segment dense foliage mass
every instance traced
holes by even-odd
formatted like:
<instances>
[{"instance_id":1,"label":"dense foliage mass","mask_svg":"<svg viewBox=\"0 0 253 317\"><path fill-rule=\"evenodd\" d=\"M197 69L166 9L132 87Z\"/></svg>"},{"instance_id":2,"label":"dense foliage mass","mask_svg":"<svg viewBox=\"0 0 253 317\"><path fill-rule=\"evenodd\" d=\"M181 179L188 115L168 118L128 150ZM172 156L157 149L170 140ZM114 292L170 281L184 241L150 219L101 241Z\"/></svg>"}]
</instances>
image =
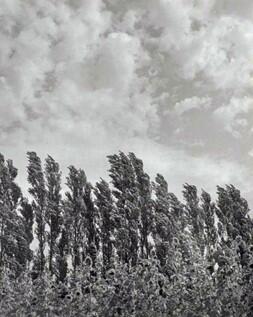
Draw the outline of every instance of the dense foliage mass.
<instances>
[{"instance_id":1,"label":"dense foliage mass","mask_svg":"<svg viewBox=\"0 0 253 317\"><path fill-rule=\"evenodd\" d=\"M195 186L187 184L183 186L183 203L173 194L169 192L167 183L163 176L158 174L153 183L143 168L143 162L132 153L126 155L122 152L108 157L110 165L109 175L111 179L110 184L102 179L93 186L88 182L84 170L70 166L66 182L67 190L63 194L62 185L62 177L59 165L52 157L48 156L43 164L35 152L28 152L28 165L29 199L25 198L15 181L17 171L11 160L6 160L0 154L0 316L53 316L115 317L120 316L151 317L179 316L186 317L253 316L253 297L252 293L253 275L253 225L246 200L241 197L240 191L232 185L217 188L217 202L212 202L209 194L203 190L199 195Z\"/></svg>"}]
</instances>

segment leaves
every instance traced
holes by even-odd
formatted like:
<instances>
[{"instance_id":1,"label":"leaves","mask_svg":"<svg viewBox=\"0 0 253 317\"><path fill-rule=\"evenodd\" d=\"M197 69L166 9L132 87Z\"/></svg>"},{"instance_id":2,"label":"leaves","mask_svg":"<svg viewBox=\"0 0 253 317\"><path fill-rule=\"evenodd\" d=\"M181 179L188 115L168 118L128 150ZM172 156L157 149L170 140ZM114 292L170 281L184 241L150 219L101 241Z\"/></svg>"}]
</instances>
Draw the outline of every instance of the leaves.
<instances>
[{"instance_id":1,"label":"leaves","mask_svg":"<svg viewBox=\"0 0 253 317\"><path fill-rule=\"evenodd\" d=\"M44 169L39 158L35 152L28 152L28 176L30 200L25 198L15 181L17 171L12 162L0 155L0 313L4 316L130 316L140 317L207 316L213 317L234 316L251 316L252 312L253 263L252 232L252 224L247 203L238 189L231 185L217 188L218 198L216 203L212 201L211 196L202 190L199 198L197 189L194 185L184 184L183 189L184 204L173 194L169 192L168 184L162 175L158 174L153 182L144 170L143 163L133 152L127 155L122 152L109 156L111 184L102 179L94 187L89 183L83 170L70 166L66 180L67 190L64 195L61 188L61 173L59 165L51 156L46 157ZM32 241L37 245L36 250L31 250Z\"/></svg>"}]
</instances>

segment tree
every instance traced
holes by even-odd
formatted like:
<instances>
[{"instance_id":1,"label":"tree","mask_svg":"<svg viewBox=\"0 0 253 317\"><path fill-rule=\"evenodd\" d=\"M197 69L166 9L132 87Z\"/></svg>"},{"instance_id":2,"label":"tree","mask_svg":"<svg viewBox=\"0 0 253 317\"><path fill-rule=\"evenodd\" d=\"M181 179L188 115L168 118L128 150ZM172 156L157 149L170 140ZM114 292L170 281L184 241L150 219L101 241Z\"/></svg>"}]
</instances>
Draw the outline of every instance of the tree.
<instances>
[{"instance_id":1,"label":"tree","mask_svg":"<svg viewBox=\"0 0 253 317\"><path fill-rule=\"evenodd\" d=\"M113 266L114 241L115 231L115 221L114 219L116 210L114 204L112 194L109 185L105 180L101 179L100 182L96 183L95 191L94 192L96 197L96 201L95 201L99 215L100 219L100 238L102 246L103 266L104 272L108 270L109 268Z\"/></svg>"},{"instance_id":2,"label":"tree","mask_svg":"<svg viewBox=\"0 0 253 317\"><path fill-rule=\"evenodd\" d=\"M149 258L152 246L150 242L152 239L152 234L154 223L154 207L152 197L152 188L149 175L143 171L143 161L137 158L134 153L130 153L129 155L136 177L136 189L138 192L138 199L137 201L140 212L140 240L141 258Z\"/></svg>"},{"instance_id":3,"label":"tree","mask_svg":"<svg viewBox=\"0 0 253 317\"><path fill-rule=\"evenodd\" d=\"M59 240L59 241L56 246L55 255L55 268L56 266L55 272L57 279L58 282L64 282L67 276L68 270L68 261L67 263L68 255L68 244L69 246L68 239L68 235L65 227L63 226L62 226L60 235Z\"/></svg>"},{"instance_id":4,"label":"tree","mask_svg":"<svg viewBox=\"0 0 253 317\"><path fill-rule=\"evenodd\" d=\"M205 245L207 249L207 255L210 255L215 249L215 248L217 241L217 231L215 225L215 215L216 217L215 210L215 204L211 202L211 197L208 193L203 190L201 196L201 203L202 201L201 207L203 211L204 221L205 244Z\"/></svg>"},{"instance_id":5,"label":"tree","mask_svg":"<svg viewBox=\"0 0 253 317\"><path fill-rule=\"evenodd\" d=\"M53 275L54 271L54 266L56 250L56 241L59 236L61 228L62 222L61 197L61 173L59 168L59 164L49 155L46 159L45 169L46 187L46 205L45 220L49 228L49 231L47 237L49 249L49 270Z\"/></svg>"},{"instance_id":6,"label":"tree","mask_svg":"<svg viewBox=\"0 0 253 317\"><path fill-rule=\"evenodd\" d=\"M33 240L33 232L34 216L32 207L27 198L22 197L22 198L19 210L20 216L20 225L19 230L18 245L19 245L18 249L18 253L19 263L22 263L23 268L29 268L29 265L33 258L33 252L31 249L31 244Z\"/></svg>"},{"instance_id":7,"label":"tree","mask_svg":"<svg viewBox=\"0 0 253 317\"><path fill-rule=\"evenodd\" d=\"M203 210L200 208L199 203L199 199L197 194L197 190L196 186L187 184L183 184L183 188L184 186L183 195L186 202L185 208L189 223L191 227L193 238L194 236L201 250L202 254L204 254L204 238L203 240L204 234L204 219Z\"/></svg>"},{"instance_id":8,"label":"tree","mask_svg":"<svg viewBox=\"0 0 253 317\"><path fill-rule=\"evenodd\" d=\"M252 239L252 221L249 216L249 209L247 201L241 197L240 191L232 185L228 185L224 188L217 186L217 193L218 197L217 204L217 214L220 220L225 227L229 238L233 240L239 235L240 235L246 243L251 243Z\"/></svg>"},{"instance_id":9,"label":"tree","mask_svg":"<svg viewBox=\"0 0 253 317\"><path fill-rule=\"evenodd\" d=\"M29 191L32 196L32 203L25 198L16 182L17 171L12 162L0 155L0 316L82 316L158 316L183 316L228 317L232 316L251 317L253 310L253 262L252 223L247 202L233 185L218 188L218 198L216 203L212 202L210 195L203 190L199 199L196 186L185 184L183 192L185 203L181 203L173 193L168 192L168 185L164 177L158 173L154 183L150 183L150 178L144 171L142 162L132 153L126 155L121 152L117 155L109 156L112 187L103 179L96 183L95 189L87 180L84 171L70 165L67 180L68 188L65 199L61 203L61 175L58 164L50 157L46 158L45 173L42 169L40 160L35 152L29 152L28 178L30 186ZM36 254L33 268L31 267L32 253L30 246L33 239L33 230L37 244ZM33 278L43 272L37 280ZM71 259L72 269L68 266ZM104 260L101 266L100 257Z\"/></svg>"},{"instance_id":10,"label":"tree","mask_svg":"<svg viewBox=\"0 0 253 317\"><path fill-rule=\"evenodd\" d=\"M87 182L86 175L82 169L77 170L74 166L70 166L66 184L70 190L66 192L66 198L64 202L64 211L65 225L69 247L70 252L72 260L72 266L75 273L77 267L81 264L83 255L85 252L85 230L86 232L85 223L85 214L86 208L84 200L85 193Z\"/></svg>"},{"instance_id":11,"label":"tree","mask_svg":"<svg viewBox=\"0 0 253 317\"><path fill-rule=\"evenodd\" d=\"M17 175L17 169L13 166L13 162L10 160L5 161L4 156L0 154L0 271L7 269L13 270L14 274L19 274L24 267L22 267L23 261L19 256L20 248L26 245L24 235L24 228L22 225L21 217L17 213L22 198L22 194L19 186L14 182ZM24 254L24 262L25 260L25 252Z\"/></svg>"},{"instance_id":12,"label":"tree","mask_svg":"<svg viewBox=\"0 0 253 317\"><path fill-rule=\"evenodd\" d=\"M86 245L83 249L85 252L83 257L88 256L92 259L93 265L95 265L96 261L97 254L99 247L99 243L98 220L98 214L93 202L92 195L92 186L91 184L87 182L84 191L83 199L85 210L84 209L85 227L85 241Z\"/></svg>"},{"instance_id":13,"label":"tree","mask_svg":"<svg viewBox=\"0 0 253 317\"><path fill-rule=\"evenodd\" d=\"M173 240L173 238L177 238L178 229L175 214L172 213L170 207L170 202L168 190L168 184L164 178L161 174L157 174L155 179L155 183L153 184L155 192L155 221L154 236L156 248L156 252L159 260L162 266L165 266L166 262L170 260L169 258L170 250Z\"/></svg>"},{"instance_id":14,"label":"tree","mask_svg":"<svg viewBox=\"0 0 253 317\"><path fill-rule=\"evenodd\" d=\"M112 183L114 187L113 194L116 199L116 203L118 214L116 221L117 230L116 237L117 251L120 261L133 266L137 263L139 246L140 211L138 204L138 191L136 187L136 178L133 166L130 159L121 151L118 155L107 156L111 166L109 172L109 174L112 179Z\"/></svg>"},{"instance_id":15,"label":"tree","mask_svg":"<svg viewBox=\"0 0 253 317\"><path fill-rule=\"evenodd\" d=\"M38 241L39 247L36 256L34 260L34 268L40 275L44 270L46 262L44 253L46 240L45 223L46 201L46 190L45 183L44 174L42 169L41 160L35 152L27 152L28 160L28 165L27 169L28 173L28 182L30 185L28 191L33 198L32 205L34 211L36 224L36 228L35 230Z\"/></svg>"}]
</instances>

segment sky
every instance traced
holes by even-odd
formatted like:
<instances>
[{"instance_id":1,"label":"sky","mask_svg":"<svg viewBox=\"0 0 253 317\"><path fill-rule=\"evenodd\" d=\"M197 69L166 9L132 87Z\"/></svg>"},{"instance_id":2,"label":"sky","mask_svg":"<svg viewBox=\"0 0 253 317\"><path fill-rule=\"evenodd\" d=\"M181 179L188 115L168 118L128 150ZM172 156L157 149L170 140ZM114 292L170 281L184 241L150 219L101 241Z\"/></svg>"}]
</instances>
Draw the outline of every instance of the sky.
<instances>
[{"instance_id":1,"label":"sky","mask_svg":"<svg viewBox=\"0 0 253 317\"><path fill-rule=\"evenodd\" d=\"M43 159L49 154L59 162L64 173L70 164L84 169L90 181L94 183L101 177L106 177L108 166L106 156L120 151L133 152L143 160L146 171L154 178L157 172L163 174L168 182L169 190L179 195L185 182L196 185L212 193L215 200L216 185L235 184L253 207L253 104L252 100L253 82L253 0L64 0L35 0L31 1L15 0L0 0L0 152L7 158L11 158L19 170L18 183L26 189L26 152L33 150Z\"/></svg>"}]
</instances>

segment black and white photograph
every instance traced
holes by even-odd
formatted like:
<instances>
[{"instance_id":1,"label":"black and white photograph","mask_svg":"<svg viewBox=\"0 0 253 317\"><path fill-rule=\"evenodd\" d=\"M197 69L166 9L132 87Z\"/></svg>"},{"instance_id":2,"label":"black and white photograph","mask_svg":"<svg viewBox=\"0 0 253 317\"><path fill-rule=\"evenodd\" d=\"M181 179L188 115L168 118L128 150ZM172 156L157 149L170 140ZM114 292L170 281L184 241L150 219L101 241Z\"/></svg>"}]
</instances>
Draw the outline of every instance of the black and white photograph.
<instances>
[{"instance_id":1,"label":"black and white photograph","mask_svg":"<svg viewBox=\"0 0 253 317\"><path fill-rule=\"evenodd\" d=\"M0 317L253 317L253 0L0 0Z\"/></svg>"}]
</instances>

